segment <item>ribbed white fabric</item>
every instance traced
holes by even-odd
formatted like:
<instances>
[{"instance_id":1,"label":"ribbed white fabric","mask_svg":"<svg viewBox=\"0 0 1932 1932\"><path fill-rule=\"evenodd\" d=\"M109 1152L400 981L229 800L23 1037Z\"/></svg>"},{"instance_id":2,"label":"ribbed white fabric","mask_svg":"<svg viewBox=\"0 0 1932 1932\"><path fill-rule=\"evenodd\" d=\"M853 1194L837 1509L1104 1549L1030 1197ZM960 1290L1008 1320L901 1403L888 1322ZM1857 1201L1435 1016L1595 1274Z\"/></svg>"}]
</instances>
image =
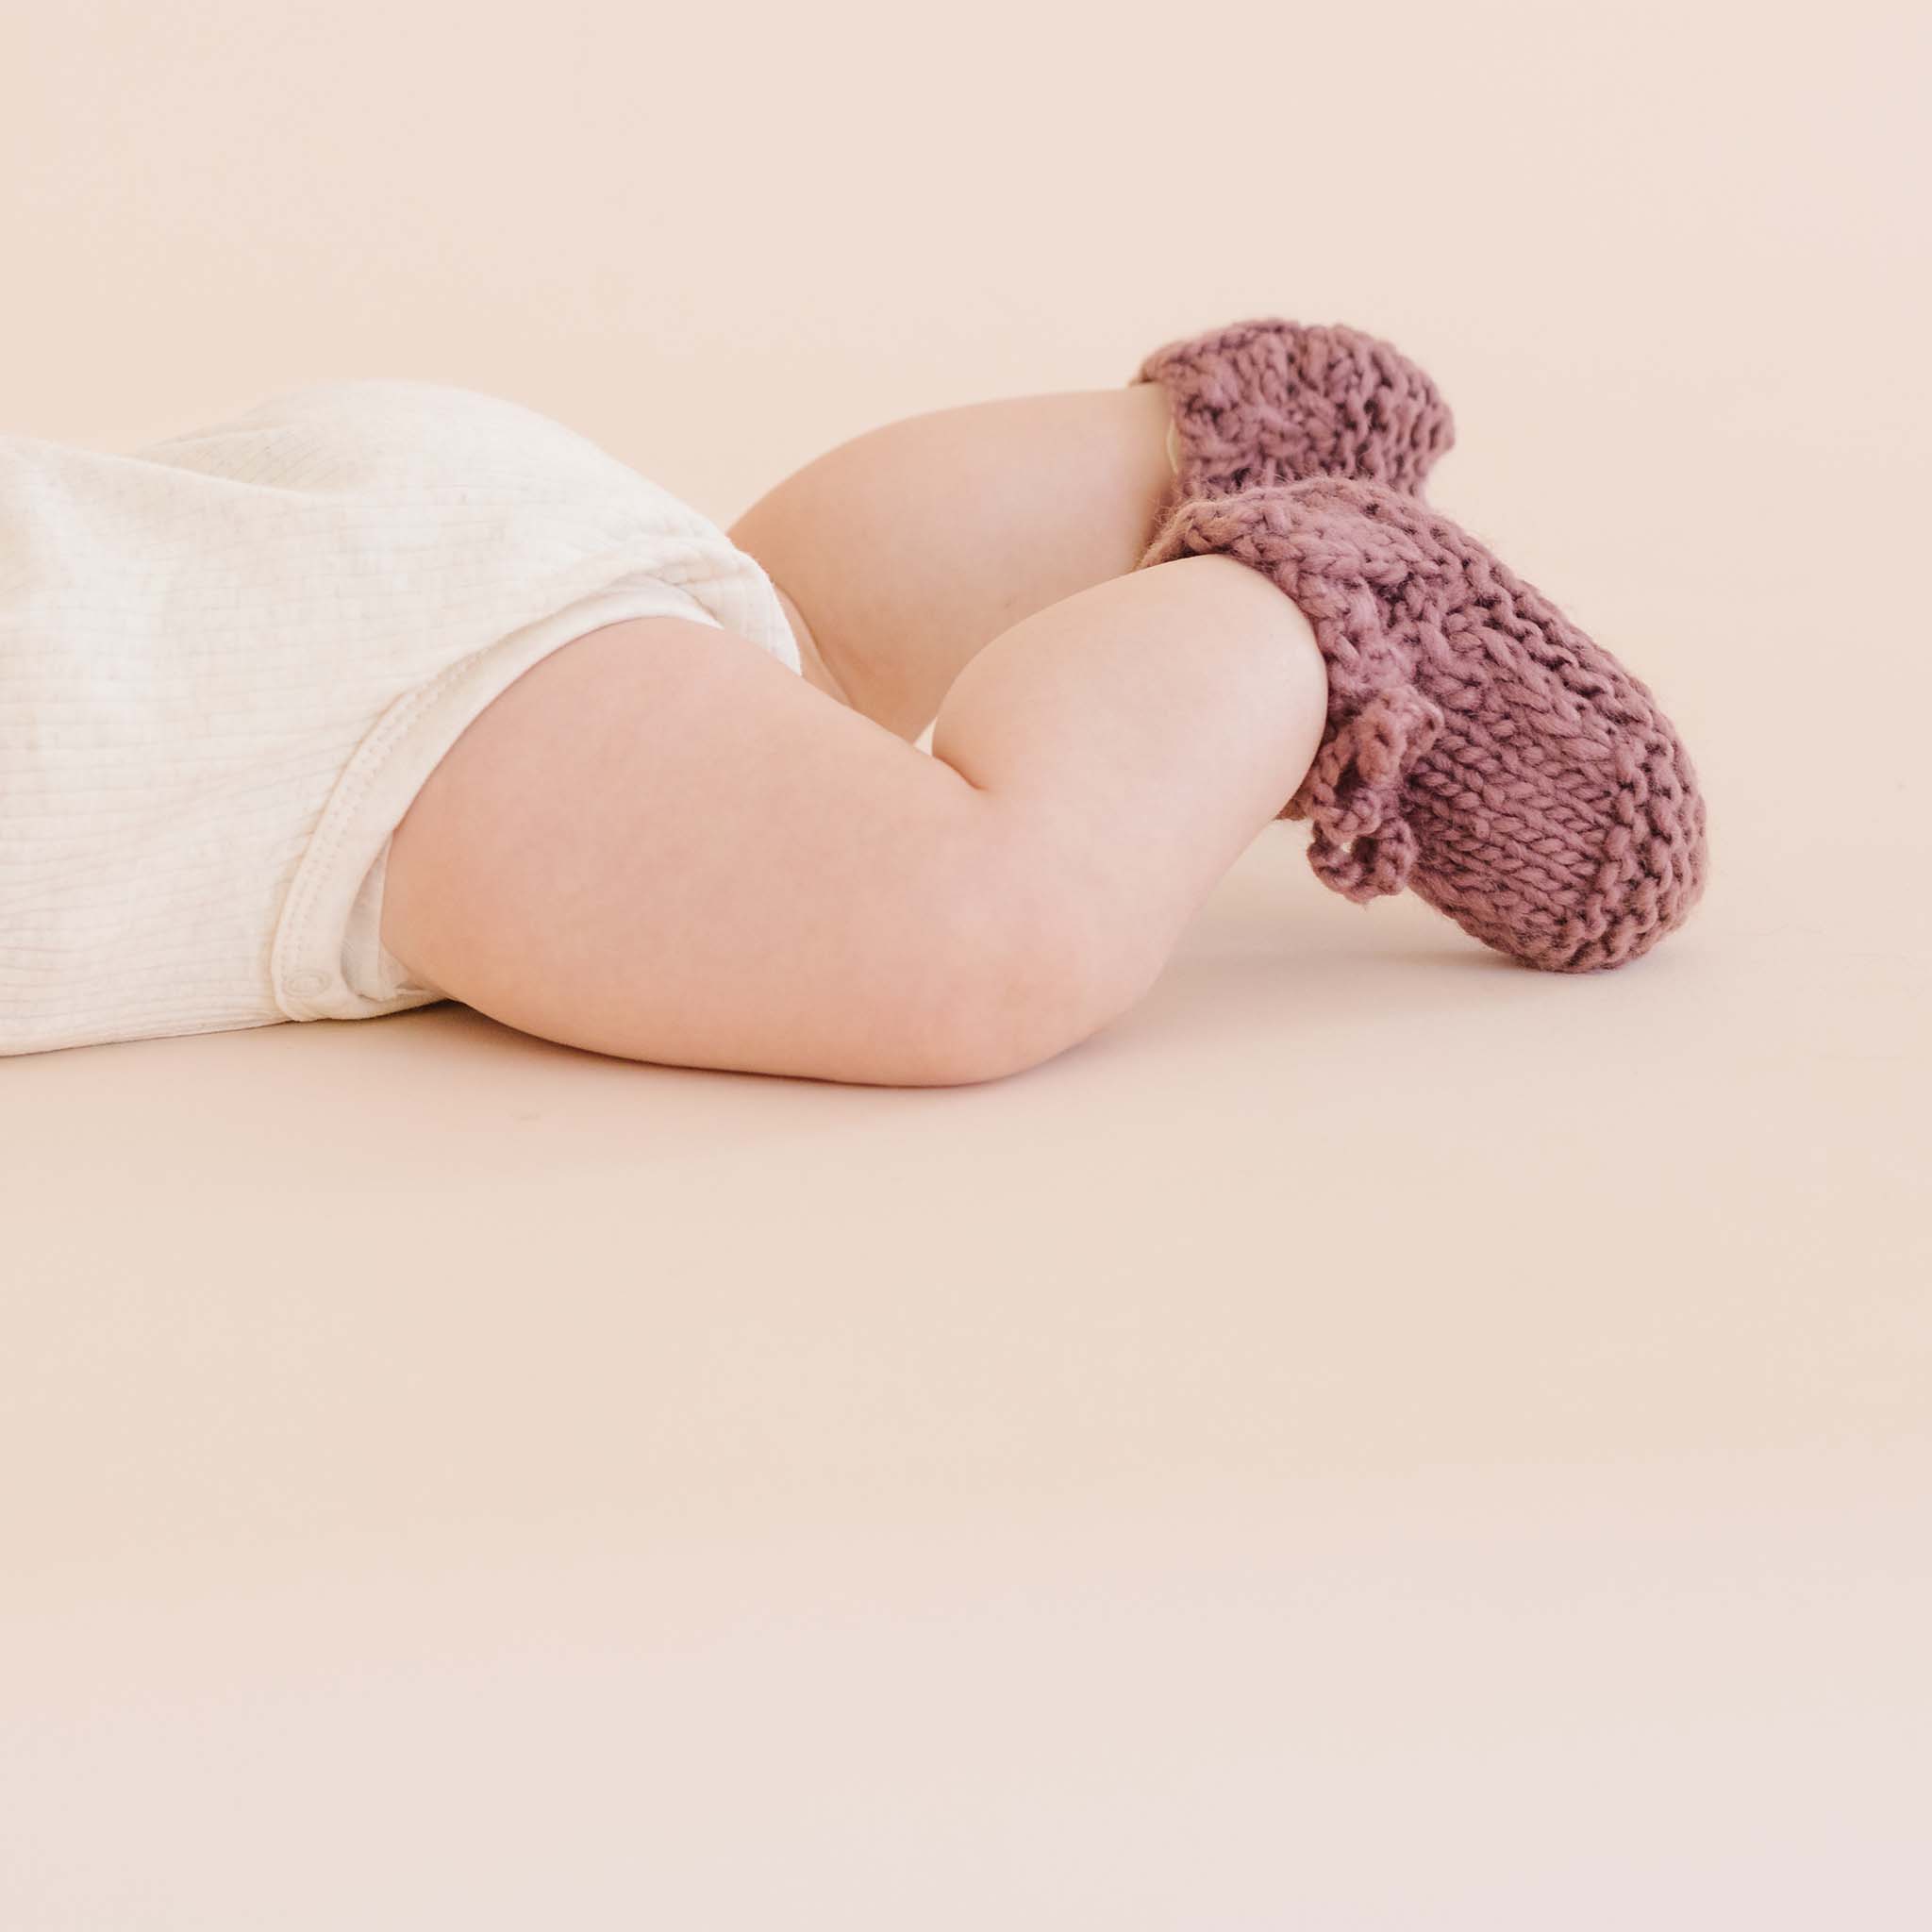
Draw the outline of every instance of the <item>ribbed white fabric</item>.
<instances>
[{"instance_id":1,"label":"ribbed white fabric","mask_svg":"<svg viewBox=\"0 0 1932 1932\"><path fill-rule=\"evenodd\" d=\"M594 627L641 615L681 615L742 632L796 674L798 650L769 576L712 522L561 424L511 402L441 384L376 377L319 384L275 397L223 424L116 457L28 438L0 437L0 1056L113 1041L395 1012L445 996L411 980L378 938L390 835L430 772L478 711L542 657Z\"/></svg>"}]
</instances>

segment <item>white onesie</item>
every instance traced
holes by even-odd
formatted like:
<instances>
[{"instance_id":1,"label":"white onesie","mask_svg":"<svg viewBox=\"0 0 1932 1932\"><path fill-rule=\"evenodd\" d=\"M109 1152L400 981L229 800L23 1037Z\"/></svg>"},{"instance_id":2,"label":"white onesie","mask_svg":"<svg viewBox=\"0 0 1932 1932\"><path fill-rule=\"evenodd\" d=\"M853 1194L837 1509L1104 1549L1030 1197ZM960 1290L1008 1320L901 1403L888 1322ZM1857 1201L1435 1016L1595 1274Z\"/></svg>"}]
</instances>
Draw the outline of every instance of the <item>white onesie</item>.
<instances>
[{"instance_id":1,"label":"white onesie","mask_svg":"<svg viewBox=\"0 0 1932 1932\"><path fill-rule=\"evenodd\" d=\"M117 457L24 437L0 437L0 1056L129 1039L395 1012L446 996L411 979L378 939L390 836L423 783L473 718L536 661L592 628L641 615L679 615L737 630L798 673L798 649L768 575L712 522L561 424L511 402L444 385L379 377L324 383L274 397L230 421Z\"/></svg>"}]
</instances>

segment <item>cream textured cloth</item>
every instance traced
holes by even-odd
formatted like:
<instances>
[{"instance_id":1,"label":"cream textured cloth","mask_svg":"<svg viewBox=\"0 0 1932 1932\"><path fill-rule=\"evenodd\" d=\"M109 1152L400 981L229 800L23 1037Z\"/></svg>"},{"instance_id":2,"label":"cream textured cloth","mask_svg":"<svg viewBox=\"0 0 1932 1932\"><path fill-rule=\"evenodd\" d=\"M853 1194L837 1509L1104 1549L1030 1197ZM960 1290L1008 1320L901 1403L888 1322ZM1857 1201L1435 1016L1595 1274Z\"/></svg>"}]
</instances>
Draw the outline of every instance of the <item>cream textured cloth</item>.
<instances>
[{"instance_id":1,"label":"cream textured cloth","mask_svg":"<svg viewBox=\"0 0 1932 1932\"><path fill-rule=\"evenodd\" d=\"M389 837L425 779L469 723L525 670L589 629L641 615L681 615L741 631L797 673L798 650L769 577L710 521L564 425L514 403L448 386L391 378L321 383L275 397L226 422L120 457L20 437L0 437L0 1054L407 1009L445 996L410 979L378 940Z\"/></svg>"}]
</instances>

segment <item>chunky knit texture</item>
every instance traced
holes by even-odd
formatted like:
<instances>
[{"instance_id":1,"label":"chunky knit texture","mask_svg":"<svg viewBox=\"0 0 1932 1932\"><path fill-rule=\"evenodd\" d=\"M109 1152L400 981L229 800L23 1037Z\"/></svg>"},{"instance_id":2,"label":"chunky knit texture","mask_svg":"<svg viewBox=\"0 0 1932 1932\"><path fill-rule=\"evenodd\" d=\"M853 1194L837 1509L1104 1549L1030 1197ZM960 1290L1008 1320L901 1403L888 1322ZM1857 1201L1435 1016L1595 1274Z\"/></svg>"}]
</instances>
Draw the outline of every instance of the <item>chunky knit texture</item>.
<instances>
[{"instance_id":1,"label":"chunky knit texture","mask_svg":"<svg viewBox=\"0 0 1932 1932\"><path fill-rule=\"evenodd\" d=\"M1282 318L1259 318L1169 343L1146 356L1127 386L1158 380L1171 401L1178 445L1177 493L1182 499L1325 475L1375 480L1418 494L1431 466L1455 441L1452 413L1427 375L1388 342L1345 325L1306 325Z\"/></svg>"},{"instance_id":2,"label":"chunky knit texture","mask_svg":"<svg viewBox=\"0 0 1932 1932\"><path fill-rule=\"evenodd\" d=\"M1311 822L1310 865L1332 889L1360 902L1408 887L1478 940L1535 968L1576 972L1613 967L1641 956L1685 919L1703 892L1707 869L1706 809L1687 751L1648 690L1466 531L1413 497L1374 481L1322 478L1184 502L1168 515L1138 567L1193 554L1223 553L1265 573L1309 618L1329 675L1328 724L1311 770L1279 816Z\"/></svg>"}]
</instances>

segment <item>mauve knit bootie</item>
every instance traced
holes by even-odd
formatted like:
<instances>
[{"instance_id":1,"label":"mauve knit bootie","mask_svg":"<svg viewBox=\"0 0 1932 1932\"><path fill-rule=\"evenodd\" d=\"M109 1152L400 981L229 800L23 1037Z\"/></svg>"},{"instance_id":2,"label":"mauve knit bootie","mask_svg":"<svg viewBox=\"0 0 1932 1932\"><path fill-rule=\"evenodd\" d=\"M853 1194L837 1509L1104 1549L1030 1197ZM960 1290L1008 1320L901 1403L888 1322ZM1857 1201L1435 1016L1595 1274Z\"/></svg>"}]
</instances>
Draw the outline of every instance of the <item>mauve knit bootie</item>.
<instances>
[{"instance_id":1,"label":"mauve knit bootie","mask_svg":"<svg viewBox=\"0 0 1932 1932\"><path fill-rule=\"evenodd\" d=\"M1685 919L1703 892L1707 870L1706 810L1688 753L1647 689L1467 532L1414 497L1374 482L1321 478L1182 503L1168 515L1137 568L1193 554L1224 553L1264 573L1308 616L1328 671L1327 727L1310 772L1279 816L1311 821L1310 864L1326 885L1358 902L1408 887L1478 940L1535 968L1577 972L1617 966L1640 956Z\"/></svg>"},{"instance_id":2,"label":"mauve knit bootie","mask_svg":"<svg viewBox=\"0 0 1932 1932\"><path fill-rule=\"evenodd\" d=\"M1362 477L1418 493L1429 469L1454 441L1453 415L1428 376L1390 344L1346 325L1305 325L1281 318L1263 317L1172 342L1147 355L1127 386L1158 380L1174 410L1169 444L1181 499L1321 476Z\"/></svg>"}]
</instances>

